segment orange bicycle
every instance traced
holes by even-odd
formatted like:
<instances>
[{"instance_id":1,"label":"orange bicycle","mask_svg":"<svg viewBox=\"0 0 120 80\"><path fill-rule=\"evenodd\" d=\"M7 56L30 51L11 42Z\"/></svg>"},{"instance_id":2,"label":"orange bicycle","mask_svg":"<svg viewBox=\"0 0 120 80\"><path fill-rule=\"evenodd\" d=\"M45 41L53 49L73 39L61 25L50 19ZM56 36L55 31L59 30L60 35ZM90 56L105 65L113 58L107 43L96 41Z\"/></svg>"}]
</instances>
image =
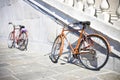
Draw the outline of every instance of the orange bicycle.
<instances>
[{"instance_id":1,"label":"orange bicycle","mask_svg":"<svg viewBox=\"0 0 120 80\"><path fill-rule=\"evenodd\" d=\"M62 55L64 46L64 40L66 40L67 41L71 51L74 58L78 59L85 68L93 70L98 70L102 68L107 62L109 57L110 50L110 46L108 42L105 37L101 36L103 35L95 34L87 34L85 31L86 27L89 27L90 26L90 22L88 21L83 21L85 22L80 22L72 23L72 25L77 26L81 26L82 24L82 29L65 29L65 26L62 30L61 34L57 36L55 40L54 41L51 52L49 56L52 62L57 63L60 56ZM78 31L80 33L79 36L78 41L77 39L77 43L74 48L72 45L68 40L65 33L64 32L67 31L74 32ZM69 24L68 26L70 26Z\"/></svg>"},{"instance_id":2,"label":"orange bicycle","mask_svg":"<svg viewBox=\"0 0 120 80\"><path fill-rule=\"evenodd\" d=\"M27 30L26 31L25 26L19 25L14 25L13 23L9 22L8 24L13 26L13 31L11 31L8 37L8 47L11 48L15 47L21 50L25 50L26 49L27 50L28 41L28 37Z\"/></svg>"}]
</instances>

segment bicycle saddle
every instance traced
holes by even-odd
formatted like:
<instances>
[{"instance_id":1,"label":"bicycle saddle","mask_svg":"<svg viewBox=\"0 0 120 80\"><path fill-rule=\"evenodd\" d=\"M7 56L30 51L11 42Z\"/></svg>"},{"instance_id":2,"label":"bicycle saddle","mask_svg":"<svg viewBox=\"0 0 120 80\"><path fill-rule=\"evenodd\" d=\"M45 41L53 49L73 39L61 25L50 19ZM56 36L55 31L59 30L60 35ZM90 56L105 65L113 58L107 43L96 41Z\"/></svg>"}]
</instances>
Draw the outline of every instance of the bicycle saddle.
<instances>
[{"instance_id":1,"label":"bicycle saddle","mask_svg":"<svg viewBox=\"0 0 120 80\"><path fill-rule=\"evenodd\" d=\"M80 21L78 22L72 23L78 25L80 24L85 25L90 25L90 21Z\"/></svg>"},{"instance_id":2,"label":"bicycle saddle","mask_svg":"<svg viewBox=\"0 0 120 80\"><path fill-rule=\"evenodd\" d=\"M90 25L90 21L85 21L81 22L81 24L86 25Z\"/></svg>"}]
</instances>

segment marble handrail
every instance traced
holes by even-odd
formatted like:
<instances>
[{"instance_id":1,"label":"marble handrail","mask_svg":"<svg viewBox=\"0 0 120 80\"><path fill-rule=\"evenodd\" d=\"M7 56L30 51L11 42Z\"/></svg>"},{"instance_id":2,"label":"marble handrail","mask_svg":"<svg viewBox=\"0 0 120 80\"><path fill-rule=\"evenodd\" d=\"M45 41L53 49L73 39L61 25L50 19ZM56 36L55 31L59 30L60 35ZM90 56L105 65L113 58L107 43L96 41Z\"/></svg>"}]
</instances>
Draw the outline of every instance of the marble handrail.
<instances>
[{"instance_id":1,"label":"marble handrail","mask_svg":"<svg viewBox=\"0 0 120 80\"><path fill-rule=\"evenodd\" d=\"M57 1L64 2L62 3L69 5L67 6L73 7L77 10L85 12L87 15L89 12L89 16L90 15L103 20L106 22L110 23L111 24L112 22L112 25L116 25L117 22L119 23L120 26L120 22L118 22L119 21L120 17L120 1L119 0L59 0ZM112 2L114 1L114 3Z\"/></svg>"}]
</instances>

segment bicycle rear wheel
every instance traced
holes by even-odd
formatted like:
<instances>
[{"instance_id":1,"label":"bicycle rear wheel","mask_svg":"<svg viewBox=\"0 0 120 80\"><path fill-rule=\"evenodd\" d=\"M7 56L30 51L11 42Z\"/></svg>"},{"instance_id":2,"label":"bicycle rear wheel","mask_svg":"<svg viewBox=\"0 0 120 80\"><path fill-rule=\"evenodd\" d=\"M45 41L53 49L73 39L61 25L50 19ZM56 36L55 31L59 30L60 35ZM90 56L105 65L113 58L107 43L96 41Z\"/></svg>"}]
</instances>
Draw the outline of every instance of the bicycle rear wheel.
<instances>
[{"instance_id":1,"label":"bicycle rear wheel","mask_svg":"<svg viewBox=\"0 0 120 80\"><path fill-rule=\"evenodd\" d=\"M27 49L28 41L28 40L27 36L25 32L23 32L20 36L18 42L18 49L23 50Z\"/></svg>"},{"instance_id":2,"label":"bicycle rear wheel","mask_svg":"<svg viewBox=\"0 0 120 80\"><path fill-rule=\"evenodd\" d=\"M90 34L92 35L88 35L85 39L81 41L81 45L79 47L79 52L82 53L78 55L78 58L83 65L87 68L93 70L98 70L102 68L102 66L103 68L106 63L107 63L109 56L109 51L110 53L109 48L109 46L105 38L97 34ZM88 46L89 45L91 46Z\"/></svg>"},{"instance_id":3,"label":"bicycle rear wheel","mask_svg":"<svg viewBox=\"0 0 120 80\"><path fill-rule=\"evenodd\" d=\"M14 46L14 42L13 33L11 32L8 37L8 42L7 40L8 44L8 48L12 48Z\"/></svg>"},{"instance_id":4,"label":"bicycle rear wheel","mask_svg":"<svg viewBox=\"0 0 120 80\"><path fill-rule=\"evenodd\" d=\"M61 40L60 36L57 36L55 40L54 41L52 48L51 53L49 56L51 60L53 63L57 63L60 56L59 54L62 41Z\"/></svg>"}]
</instances>

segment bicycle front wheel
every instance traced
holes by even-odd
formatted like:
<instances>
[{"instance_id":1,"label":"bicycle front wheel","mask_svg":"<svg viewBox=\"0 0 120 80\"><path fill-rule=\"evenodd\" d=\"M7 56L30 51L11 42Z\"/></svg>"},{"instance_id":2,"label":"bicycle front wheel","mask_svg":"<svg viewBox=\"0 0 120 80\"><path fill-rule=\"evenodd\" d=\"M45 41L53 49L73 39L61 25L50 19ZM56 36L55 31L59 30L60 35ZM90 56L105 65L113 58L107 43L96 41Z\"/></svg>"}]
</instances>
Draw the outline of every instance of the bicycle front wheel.
<instances>
[{"instance_id":1,"label":"bicycle front wheel","mask_svg":"<svg viewBox=\"0 0 120 80\"><path fill-rule=\"evenodd\" d=\"M51 60L53 63L57 63L60 56L59 53L60 53L60 49L62 42L61 38L59 37L61 36L57 36L55 40L54 41L52 48L51 53L49 56Z\"/></svg>"},{"instance_id":2,"label":"bicycle front wheel","mask_svg":"<svg viewBox=\"0 0 120 80\"><path fill-rule=\"evenodd\" d=\"M18 49L23 50L27 49L28 41L28 39L26 33L23 32L20 36L18 42Z\"/></svg>"},{"instance_id":3,"label":"bicycle front wheel","mask_svg":"<svg viewBox=\"0 0 120 80\"><path fill-rule=\"evenodd\" d=\"M8 37L8 42L7 40L8 44L8 48L12 48L14 46L14 42L13 33L11 32Z\"/></svg>"},{"instance_id":4,"label":"bicycle front wheel","mask_svg":"<svg viewBox=\"0 0 120 80\"><path fill-rule=\"evenodd\" d=\"M88 35L86 38L82 40L80 45L79 48L79 52L82 53L78 55L78 58L83 65L87 68L93 70L98 70L102 68L107 62L109 57L109 51L110 53L109 49L109 45L105 38L97 34L90 34L92 35Z\"/></svg>"}]
</instances>

